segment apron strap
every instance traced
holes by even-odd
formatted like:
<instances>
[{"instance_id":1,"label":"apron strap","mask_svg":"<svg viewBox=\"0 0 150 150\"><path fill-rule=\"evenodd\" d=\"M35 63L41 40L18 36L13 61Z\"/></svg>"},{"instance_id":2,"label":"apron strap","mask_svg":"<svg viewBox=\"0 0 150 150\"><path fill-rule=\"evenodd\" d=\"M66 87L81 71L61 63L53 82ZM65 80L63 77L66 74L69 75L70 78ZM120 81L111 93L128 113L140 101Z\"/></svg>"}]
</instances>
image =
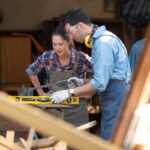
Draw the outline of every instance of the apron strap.
<instances>
[{"instance_id":1,"label":"apron strap","mask_svg":"<svg viewBox=\"0 0 150 150\"><path fill-rule=\"evenodd\" d=\"M79 52L77 51L75 51L75 63L73 65L73 69L76 73L77 65L78 67L78 62Z\"/></svg>"}]
</instances>

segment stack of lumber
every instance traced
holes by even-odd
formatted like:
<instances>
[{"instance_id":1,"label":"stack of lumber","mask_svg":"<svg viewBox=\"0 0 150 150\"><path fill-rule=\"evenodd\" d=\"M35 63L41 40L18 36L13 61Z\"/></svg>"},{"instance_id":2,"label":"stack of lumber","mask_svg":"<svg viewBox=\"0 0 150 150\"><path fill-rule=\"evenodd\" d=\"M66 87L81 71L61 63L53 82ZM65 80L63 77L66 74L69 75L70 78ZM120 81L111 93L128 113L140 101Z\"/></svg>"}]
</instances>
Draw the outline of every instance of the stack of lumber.
<instances>
[{"instance_id":1,"label":"stack of lumber","mask_svg":"<svg viewBox=\"0 0 150 150\"><path fill-rule=\"evenodd\" d=\"M21 105L13 101L7 93L0 92L0 115L2 115L7 118L12 120L26 127L30 128L29 134L27 140L19 140L14 143L13 140L13 133L9 136L4 137L0 138L3 140L0 145L1 146L0 150L27 150L34 149L33 146L37 146L39 143L39 141L33 139L34 134L34 130L46 136L51 138L52 135L56 137L57 137L57 141L62 140L62 141L56 143L59 145L60 142L61 146L63 143L63 147L57 149L62 150L66 150L66 143L64 142L63 141L66 141L69 146L75 149L80 150L119 150L121 149L112 144L107 142L100 138L89 133L85 131L81 131L87 125L81 126L77 129L72 125L61 120L36 108L36 109L31 106L25 105ZM35 149L42 150L42 148L53 149L57 150L55 145L54 143L55 146L50 146L44 147L44 146L36 148ZM46 141L51 141L48 139L44 139L44 143ZM11 142L7 142L9 141L6 139L10 139Z\"/></svg>"},{"instance_id":2,"label":"stack of lumber","mask_svg":"<svg viewBox=\"0 0 150 150\"><path fill-rule=\"evenodd\" d=\"M58 141L58 139L54 136L53 136L46 138L39 139L33 140L33 136L35 133L33 128L30 128L27 140L26 140L23 138L15 139L15 131L7 131L6 133L6 137L2 136L0 136L0 149L9 150L28 150L32 149L37 150L67 150L67 143L63 141ZM91 128L92 127L95 125L96 125L96 121L91 121L93 122L90 122L81 126L77 127L78 132L79 131Z\"/></svg>"}]
</instances>

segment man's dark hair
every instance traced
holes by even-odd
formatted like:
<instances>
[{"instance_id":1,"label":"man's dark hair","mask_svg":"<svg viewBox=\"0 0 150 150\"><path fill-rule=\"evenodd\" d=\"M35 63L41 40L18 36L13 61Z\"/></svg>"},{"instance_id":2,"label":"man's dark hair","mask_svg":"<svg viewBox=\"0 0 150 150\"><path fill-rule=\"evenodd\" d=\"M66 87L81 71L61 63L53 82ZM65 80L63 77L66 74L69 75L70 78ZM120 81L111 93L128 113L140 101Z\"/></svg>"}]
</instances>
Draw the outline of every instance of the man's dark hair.
<instances>
[{"instance_id":1,"label":"man's dark hair","mask_svg":"<svg viewBox=\"0 0 150 150\"><path fill-rule=\"evenodd\" d=\"M82 9L73 8L67 12L61 19L59 25L60 23L63 27L66 23L68 23L73 26L74 25L75 25L80 22L82 22L86 24L91 24L91 20L90 19Z\"/></svg>"}]
</instances>

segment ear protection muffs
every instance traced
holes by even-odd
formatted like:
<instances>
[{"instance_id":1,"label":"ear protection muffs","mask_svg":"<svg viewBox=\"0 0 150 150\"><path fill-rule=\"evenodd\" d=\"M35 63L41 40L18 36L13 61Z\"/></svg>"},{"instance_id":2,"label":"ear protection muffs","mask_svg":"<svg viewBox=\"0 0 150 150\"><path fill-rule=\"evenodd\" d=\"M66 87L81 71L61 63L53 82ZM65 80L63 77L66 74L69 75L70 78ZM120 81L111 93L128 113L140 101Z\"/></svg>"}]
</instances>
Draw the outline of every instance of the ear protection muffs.
<instances>
[{"instance_id":1,"label":"ear protection muffs","mask_svg":"<svg viewBox=\"0 0 150 150\"><path fill-rule=\"evenodd\" d=\"M85 38L85 43L86 47L91 48L92 48L92 38L95 32L98 27L98 25L94 24L92 30L91 35L87 35Z\"/></svg>"}]
</instances>

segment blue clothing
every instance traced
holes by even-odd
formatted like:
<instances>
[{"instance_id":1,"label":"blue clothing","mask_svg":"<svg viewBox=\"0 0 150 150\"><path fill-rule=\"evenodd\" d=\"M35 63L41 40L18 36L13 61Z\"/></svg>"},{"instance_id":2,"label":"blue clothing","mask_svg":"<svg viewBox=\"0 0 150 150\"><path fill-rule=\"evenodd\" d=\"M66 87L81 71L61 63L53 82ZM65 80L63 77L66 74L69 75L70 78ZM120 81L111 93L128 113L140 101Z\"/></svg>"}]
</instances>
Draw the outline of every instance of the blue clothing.
<instances>
[{"instance_id":1,"label":"blue clothing","mask_svg":"<svg viewBox=\"0 0 150 150\"><path fill-rule=\"evenodd\" d=\"M136 66L140 53L143 48L145 41L145 39L141 39L143 40L139 40L137 41L132 45L129 57L129 60L131 68L132 74L134 71Z\"/></svg>"},{"instance_id":2,"label":"blue clothing","mask_svg":"<svg viewBox=\"0 0 150 150\"><path fill-rule=\"evenodd\" d=\"M102 92L102 91L106 90L106 88L110 79L123 80L125 80L127 84L130 81L131 77L131 72L129 63L128 59L128 55L125 47L121 41L117 36L110 32L106 30L105 26L100 26L96 31L93 36L93 42L92 40L93 45L92 50L92 58L91 62L93 69L94 75L92 80L91 81L91 86L98 90L98 92Z\"/></svg>"},{"instance_id":3,"label":"blue clothing","mask_svg":"<svg viewBox=\"0 0 150 150\"><path fill-rule=\"evenodd\" d=\"M109 140L111 137L112 131L117 119L118 113L129 85L128 84L131 78L131 72L126 49L124 45L118 37L112 33L106 30L105 26L100 26L95 32L93 36L92 43L93 44L92 49L92 58L91 62L93 71L93 77L90 83L92 87L96 89L100 96L100 106L102 110L101 127L101 137L106 140Z\"/></svg>"},{"instance_id":4,"label":"blue clothing","mask_svg":"<svg viewBox=\"0 0 150 150\"><path fill-rule=\"evenodd\" d=\"M101 120L101 131L100 135L103 139L107 140L111 139L112 135L113 128L115 127L117 119L118 119L119 110L121 107L123 103L124 98L129 89L129 85L123 80L110 80L106 90L104 92L100 93L100 103L102 111Z\"/></svg>"}]
</instances>

